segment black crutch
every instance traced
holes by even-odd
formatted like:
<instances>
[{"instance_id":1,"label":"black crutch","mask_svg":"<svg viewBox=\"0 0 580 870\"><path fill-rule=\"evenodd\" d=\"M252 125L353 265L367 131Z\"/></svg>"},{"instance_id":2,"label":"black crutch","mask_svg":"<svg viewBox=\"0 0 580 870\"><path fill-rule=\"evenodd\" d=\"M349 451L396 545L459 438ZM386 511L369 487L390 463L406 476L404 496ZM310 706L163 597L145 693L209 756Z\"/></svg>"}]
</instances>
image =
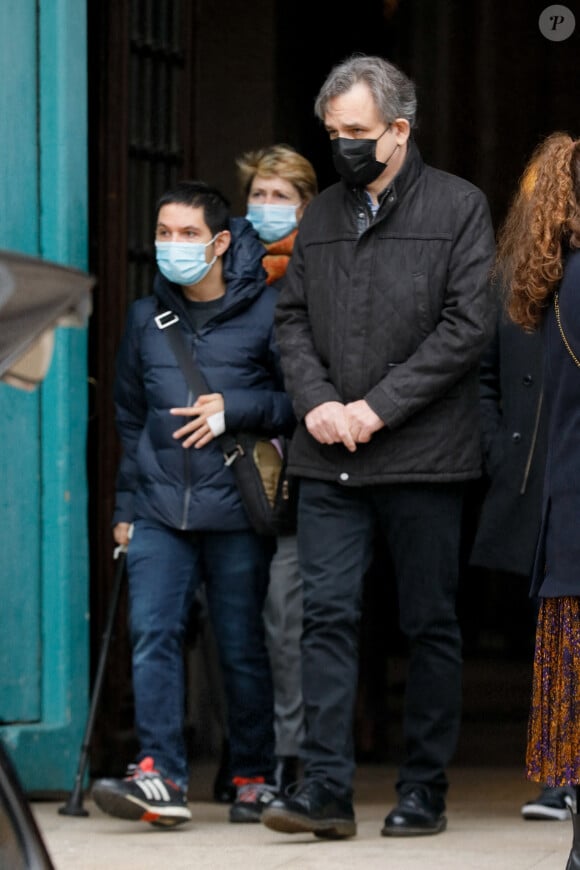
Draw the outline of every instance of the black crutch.
<instances>
[{"instance_id":1,"label":"black crutch","mask_svg":"<svg viewBox=\"0 0 580 870\"><path fill-rule=\"evenodd\" d=\"M95 718L102 687L106 663L108 654L122 586L125 573L125 568L127 545L120 545L114 549L114 557L117 561L117 566L112 597L109 606L105 629L102 638L99 660L92 693L91 700L76 773L74 785L66 804L58 809L59 814L74 816L88 816L89 812L83 807L83 782L89 755Z\"/></svg>"}]
</instances>

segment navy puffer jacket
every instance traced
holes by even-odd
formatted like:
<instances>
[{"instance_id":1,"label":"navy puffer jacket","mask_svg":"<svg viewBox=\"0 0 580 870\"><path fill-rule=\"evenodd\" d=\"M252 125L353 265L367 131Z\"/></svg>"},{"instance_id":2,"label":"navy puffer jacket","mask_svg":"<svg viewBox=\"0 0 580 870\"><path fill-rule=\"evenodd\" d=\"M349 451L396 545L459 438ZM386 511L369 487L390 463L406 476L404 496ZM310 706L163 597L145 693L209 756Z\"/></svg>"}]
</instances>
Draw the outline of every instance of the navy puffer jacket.
<instances>
[{"instance_id":1,"label":"navy puffer jacket","mask_svg":"<svg viewBox=\"0 0 580 870\"><path fill-rule=\"evenodd\" d=\"M265 251L250 224L243 218L231 219L232 242L224 258L224 275L227 287L222 309L196 334L189 324L181 288L157 273L153 294L132 304L118 355L114 396L117 426L124 448L119 470L113 524L148 517L173 528L193 530L242 530L250 525L240 500L232 470L226 466L219 446L213 441L201 449L185 448L171 434L187 420L170 415L169 408L191 406L194 400L164 332L155 323L156 315L169 308L178 315L188 344L211 390L224 395L226 429L231 432L249 430L271 434L290 434L295 423L290 401L285 392L274 335L274 309L278 293L266 285L261 259Z\"/></svg>"}]
</instances>

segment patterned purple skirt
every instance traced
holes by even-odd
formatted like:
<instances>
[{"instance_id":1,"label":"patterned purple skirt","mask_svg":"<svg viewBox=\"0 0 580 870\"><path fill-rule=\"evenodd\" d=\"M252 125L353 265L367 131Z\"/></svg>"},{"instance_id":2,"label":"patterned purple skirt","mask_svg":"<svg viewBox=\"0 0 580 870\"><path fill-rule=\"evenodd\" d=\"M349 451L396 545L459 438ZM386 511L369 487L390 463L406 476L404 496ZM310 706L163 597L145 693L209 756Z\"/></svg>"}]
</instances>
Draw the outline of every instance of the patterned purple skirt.
<instances>
[{"instance_id":1,"label":"patterned purple skirt","mask_svg":"<svg viewBox=\"0 0 580 870\"><path fill-rule=\"evenodd\" d=\"M529 716L526 761L528 779L550 786L578 785L580 781L580 598L576 597L541 598L536 634L531 707Z\"/></svg>"}]
</instances>

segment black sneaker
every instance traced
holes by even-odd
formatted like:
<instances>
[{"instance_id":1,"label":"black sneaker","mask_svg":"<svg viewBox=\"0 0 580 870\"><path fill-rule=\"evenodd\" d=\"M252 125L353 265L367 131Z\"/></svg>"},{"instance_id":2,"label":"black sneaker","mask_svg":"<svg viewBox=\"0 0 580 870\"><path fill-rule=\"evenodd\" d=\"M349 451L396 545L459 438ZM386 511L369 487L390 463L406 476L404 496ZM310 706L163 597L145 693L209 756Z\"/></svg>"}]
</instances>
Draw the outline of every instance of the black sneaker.
<instances>
[{"instance_id":1,"label":"black sneaker","mask_svg":"<svg viewBox=\"0 0 580 870\"><path fill-rule=\"evenodd\" d=\"M574 787L550 787L544 786L536 799L528 801L521 807L521 813L524 819L531 820L554 820L565 821L570 819L570 814L576 812L576 796Z\"/></svg>"},{"instance_id":2,"label":"black sneaker","mask_svg":"<svg viewBox=\"0 0 580 870\"><path fill-rule=\"evenodd\" d=\"M187 806L187 795L169 779L163 777L155 768L153 757L146 757L137 765L129 765L125 779L98 779L92 787L92 797L95 803L103 812L121 819L149 822L158 827L172 827L191 820L191 814Z\"/></svg>"},{"instance_id":3,"label":"black sneaker","mask_svg":"<svg viewBox=\"0 0 580 870\"><path fill-rule=\"evenodd\" d=\"M340 839L356 835L356 825L353 807L349 801L338 797L322 783L316 780L305 780L289 797L280 797L272 801L262 814L262 821L270 829L283 833L297 833L310 832L319 838Z\"/></svg>"},{"instance_id":4,"label":"black sneaker","mask_svg":"<svg viewBox=\"0 0 580 870\"><path fill-rule=\"evenodd\" d=\"M415 836L436 834L446 830L447 820L445 814L445 803L442 797L433 792L428 786L419 784L409 789L406 793L401 794L397 805L386 817L381 832L382 836Z\"/></svg>"},{"instance_id":5,"label":"black sneaker","mask_svg":"<svg viewBox=\"0 0 580 870\"><path fill-rule=\"evenodd\" d=\"M276 796L275 787L265 782L263 777L245 778L235 776L232 780L237 789L236 799L230 808L229 815L230 822L237 823L259 822L264 808L270 804Z\"/></svg>"}]
</instances>

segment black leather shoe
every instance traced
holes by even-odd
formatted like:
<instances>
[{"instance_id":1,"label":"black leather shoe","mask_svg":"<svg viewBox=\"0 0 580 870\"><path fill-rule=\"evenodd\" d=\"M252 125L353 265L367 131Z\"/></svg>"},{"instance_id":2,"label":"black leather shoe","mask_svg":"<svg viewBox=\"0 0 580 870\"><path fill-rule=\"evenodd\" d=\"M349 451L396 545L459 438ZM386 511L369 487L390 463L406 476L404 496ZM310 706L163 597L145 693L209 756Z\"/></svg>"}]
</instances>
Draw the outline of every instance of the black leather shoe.
<instances>
[{"instance_id":1,"label":"black leather shoe","mask_svg":"<svg viewBox=\"0 0 580 870\"><path fill-rule=\"evenodd\" d=\"M296 784L298 777L298 758L294 756L278 756L276 759L276 764L274 776L274 783L279 794L284 795L289 786Z\"/></svg>"},{"instance_id":2,"label":"black leather shoe","mask_svg":"<svg viewBox=\"0 0 580 870\"><path fill-rule=\"evenodd\" d=\"M316 780L305 780L290 797L278 797L263 810L261 819L268 828L282 833L297 833L310 832L319 838L340 839L356 835L356 826L353 807L350 802L338 797L322 783Z\"/></svg>"},{"instance_id":3,"label":"black leather shoe","mask_svg":"<svg viewBox=\"0 0 580 870\"><path fill-rule=\"evenodd\" d=\"M384 836L412 836L436 834L445 830L447 823L445 813L445 804L442 797L434 794L428 786L417 785L404 794L400 796L398 804L386 817L381 833Z\"/></svg>"}]
</instances>

